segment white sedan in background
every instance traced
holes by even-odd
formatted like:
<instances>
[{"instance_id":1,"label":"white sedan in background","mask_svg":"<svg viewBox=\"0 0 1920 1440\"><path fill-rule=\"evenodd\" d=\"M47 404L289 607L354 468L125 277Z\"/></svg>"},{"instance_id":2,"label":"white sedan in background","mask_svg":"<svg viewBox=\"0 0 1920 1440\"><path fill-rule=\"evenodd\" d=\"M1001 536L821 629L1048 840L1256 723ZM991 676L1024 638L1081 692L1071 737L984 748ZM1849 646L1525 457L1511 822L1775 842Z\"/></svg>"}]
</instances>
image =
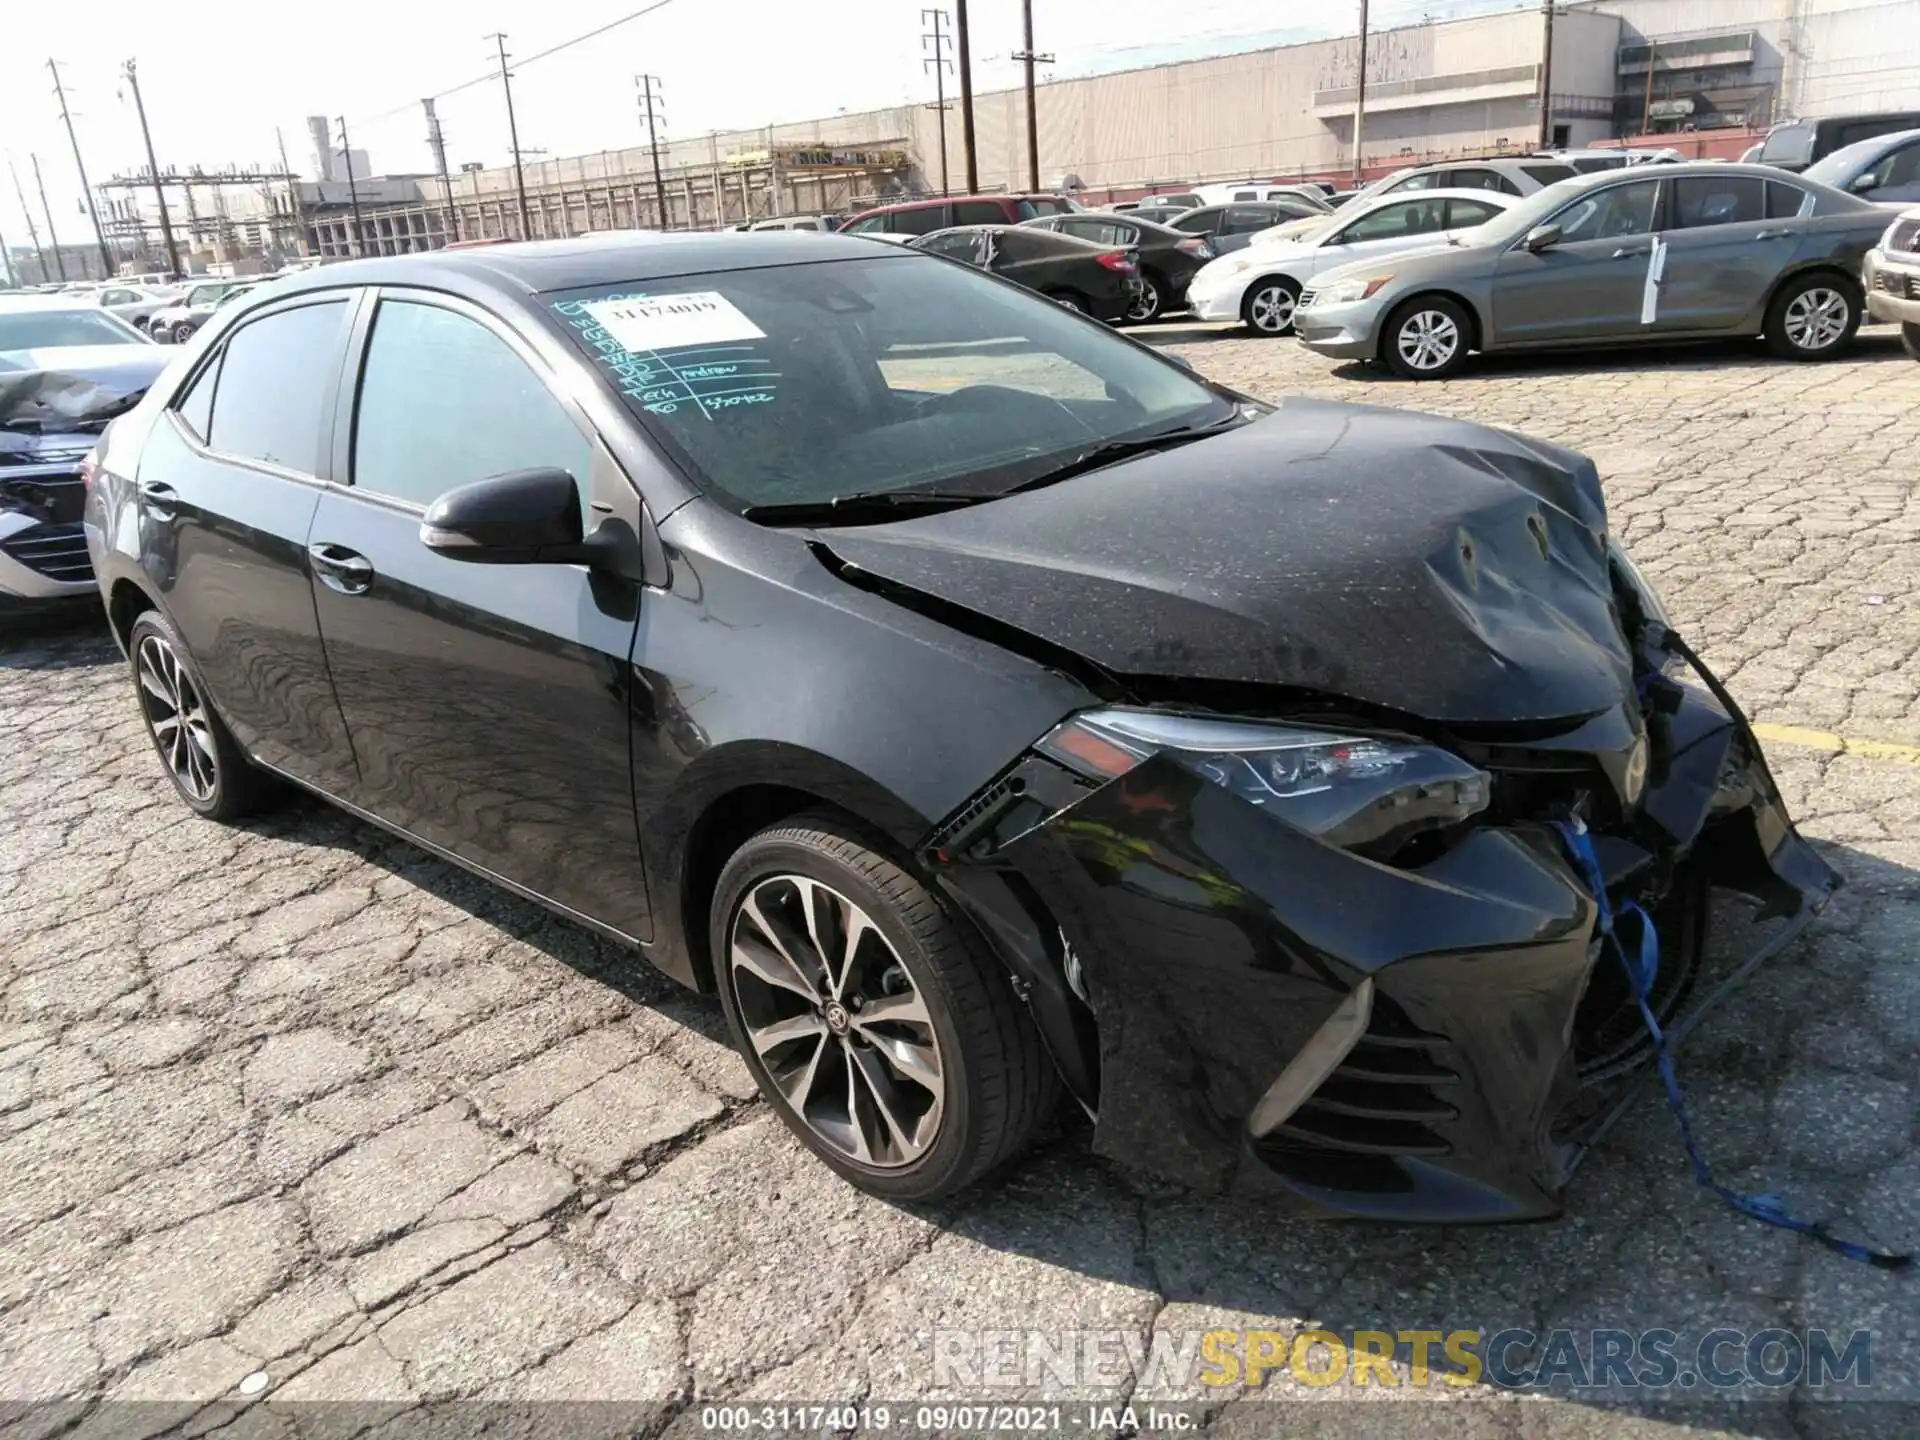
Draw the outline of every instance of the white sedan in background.
<instances>
[{"instance_id":1,"label":"white sedan in background","mask_svg":"<svg viewBox=\"0 0 1920 1440\"><path fill-rule=\"evenodd\" d=\"M1259 335L1280 336L1292 332L1295 307L1308 279L1322 271L1375 256L1435 247L1471 230L1520 202L1521 197L1480 189L1431 189L1387 194L1351 202L1327 224L1303 236L1285 237L1270 231L1257 233L1247 247L1205 265L1192 277L1187 297L1195 318L1212 321L1239 319Z\"/></svg>"}]
</instances>

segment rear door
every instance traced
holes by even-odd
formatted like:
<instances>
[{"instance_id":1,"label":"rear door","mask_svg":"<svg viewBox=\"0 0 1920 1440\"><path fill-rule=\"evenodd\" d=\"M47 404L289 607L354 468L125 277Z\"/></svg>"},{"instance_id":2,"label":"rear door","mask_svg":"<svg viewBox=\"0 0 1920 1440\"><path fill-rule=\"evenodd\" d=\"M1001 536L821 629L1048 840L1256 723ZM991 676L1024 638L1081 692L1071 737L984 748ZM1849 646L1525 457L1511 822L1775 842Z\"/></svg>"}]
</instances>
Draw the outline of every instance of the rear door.
<instances>
[{"instance_id":1,"label":"rear door","mask_svg":"<svg viewBox=\"0 0 1920 1440\"><path fill-rule=\"evenodd\" d=\"M1618 183L1586 191L1544 222L1561 227L1561 241L1545 250L1530 253L1517 242L1498 259L1492 289L1492 330L1497 344L1520 344L1614 337L1638 333L1656 258L1656 219L1659 203L1659 182L1651 179Z\"/></svg>"},{"instance_id":2,"label":"rear door","mask_svg":"<svg viewBox=\"0 0 1920 1440\"><path fill-rule=\"evenodd\" d=\"M242 746L266 762L333 793L345 794L356 781L354 758L326 668L304 552L327 463L330 428L355 292L325 292L293 299L249 317L222 337L152 432L143 450L137 480L137 506L147 573L203 677L215 706Z\"/></svg>"},{"instance_id":3,"label":"rear door","mask_svg":"<svg viewBox=\"0 0 1920 1440\"><path fill-rule=\"evenodd\" d=\"M315 607L337 693L360 763L353 803L482 869L629 937L650 936L629 765L630 656L638 617L639 587L569 564L498 566L449 560L419 540L423 511L441 493L466 483L522 468L563 468L577 480L586 529L611 514L639 528L638 497L579 410L556 394L538 354L497 318L463 302L428 292L386 289L360 319L358 399L342 408L334 439L335 486L322 497L308 538Z\"/></svg>"},{"instance_id":4,"label":"rear door","mask_svg":"<svg viewBox=\"0 0 1920 1440\"><path fill-rule=\"evenodd\" d=\"M1798 248L1804 225L1791 215L1769 217L1768 190L1787 193L1793 188L1738 174L1690 174L1672 178L1661 236L1667 248L1662 274L1655 288L1653 328L1658 331L1705 331L1733 329L1758 311Z\"/></svg>"}]
</instances>

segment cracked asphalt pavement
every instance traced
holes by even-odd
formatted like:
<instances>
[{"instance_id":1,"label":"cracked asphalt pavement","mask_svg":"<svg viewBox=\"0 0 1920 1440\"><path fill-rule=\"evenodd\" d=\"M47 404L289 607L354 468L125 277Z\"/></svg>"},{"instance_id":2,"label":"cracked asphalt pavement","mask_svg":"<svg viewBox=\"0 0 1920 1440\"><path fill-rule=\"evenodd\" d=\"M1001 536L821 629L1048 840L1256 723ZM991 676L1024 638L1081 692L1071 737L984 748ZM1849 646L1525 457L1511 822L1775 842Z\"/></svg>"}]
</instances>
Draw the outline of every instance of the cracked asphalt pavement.
<instances>
[{"instance_id":1,"label":"cracked asphalt pavement","mask_svg":"<svg viewBox=\"0 0 1920 1440\"><path fill-rule=\"evenodd\" d=\"M1742 1218L1694 1184L1667 1109L1650 1090L1578 1174L1566 1220L1521 1228L1422 1230L1310 1223L1144 1184L1090 1156L1086 1126L1067 1117L1033 1154L949 1207L911 1211L861 1196L788 1140L729 1048L719 1012L598 939L315 801L235 829L195 820L173 797L143 734L123 666L89 617L0 642L0 1422L22 1435L285 1429L304 1400L339 1402L337 1431L404 1423L438 1400L634 1401L635 1428L697 1428L713 1400L1186 1400L1210 1429L1272 1434L1297 1400L1313 1433L1654 1434L1685 1424L1742 1435L1909 1434L1920 1387L1920 1286ZM1450 383L1413 385L1231 332L1167 326L1151 335L1209 373L1268 399L1304 392L1483 419L1579 447L1601 462L1618 529L1696 646L1758 720L1920 745L1920 369L1879 329L1846 362L1796 368L1746 346L1622 359L1479 362ZM1852 882L1830 912L1695 1038L1682 1060L1706 1150L1730 1186L1784 1191L1803 1212L1884 1244L1919 1243L1920 765L1775 746L1772 759L1801 826ZM1282 1368L1262 1388L1218 1390L1134 1370L1141 1347L1213 1329L1497 1329L1873 1330L1870 1391L1748 1387L1710 1415L1640 1409L1651 1396L1616 1390L1518 1400L1491 1387L1309 1387ZM1117 1374L971 1390L934 1365L934 1332L1006 1332L1123 1336ZM1732 955L1753 936L1731 909L1720 946Z\"/></svg>"}]
</instances>

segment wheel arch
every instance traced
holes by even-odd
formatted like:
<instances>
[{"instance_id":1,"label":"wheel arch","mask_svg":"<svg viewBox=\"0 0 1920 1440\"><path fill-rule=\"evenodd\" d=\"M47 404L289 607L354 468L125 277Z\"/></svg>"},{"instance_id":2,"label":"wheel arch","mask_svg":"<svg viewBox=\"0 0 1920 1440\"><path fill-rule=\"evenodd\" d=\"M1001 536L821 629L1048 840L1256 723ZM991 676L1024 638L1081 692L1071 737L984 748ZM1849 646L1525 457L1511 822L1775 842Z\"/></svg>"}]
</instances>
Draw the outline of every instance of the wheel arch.
<instances>
[{"instance_id":1,"label":"wheel arch","mask_svg":"<svg viewBox=\"0 0 1920 1440\"><path fill-rule=\"evenodd\" d=\"M1810 277L1822 275L1847 286L1864 317L1865 291L1860 279L1830 257L1821 256L1808 259L1785 270L1768 289L1755 317L1756 327L1763 324L1780 296L1788 286Z\"/></svg>"},{"instance_id":2,"label":"wheel arch","mask_svg":"<svg viewBox=\"0 0 1920 1440\"><path fill-rule=\"evenodd\" d=\"M106 607L111 629L123 653L127 653L131 629L139 615L147 611L161 609L157 600L142 586L126 576L120 576L112 582L106 597Z\"/></svg>"},{"instance_id":3,"label":"wheel arch","mask_svg":"<svg viewBox=\"0 0 1920 1440\"><path fill-rule=\"evenodd\" d=\"M741 844L757 831L807 811L830 811L850 821L898 862L911 868L914 849L932 827L932 821L876 781L833 758L783 742L740 742L707 752L690 765L655 814L643 817L643 860L657 897L655 938L647 948L649 959L670 976L702 992L712 991L716 980L708 940L709 910L720 873Z\"/></svg>"}]
</instances>

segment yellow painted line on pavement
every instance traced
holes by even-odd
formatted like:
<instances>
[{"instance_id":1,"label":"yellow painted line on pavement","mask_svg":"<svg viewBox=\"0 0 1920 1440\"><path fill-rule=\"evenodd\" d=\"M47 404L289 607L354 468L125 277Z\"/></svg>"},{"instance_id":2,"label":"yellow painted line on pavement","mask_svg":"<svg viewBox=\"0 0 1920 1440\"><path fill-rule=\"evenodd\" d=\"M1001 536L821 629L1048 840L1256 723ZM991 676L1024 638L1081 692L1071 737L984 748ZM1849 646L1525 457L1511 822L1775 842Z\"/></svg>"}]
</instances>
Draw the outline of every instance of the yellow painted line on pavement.
<instances>
[{"instance_id":1,"label":"yellow painted line on pavement","mask_svg":"<svg viewBox=\"0 0 1920 1440\"><path fill-rule=\"evenodd\" d=\"M1788 725L1760 723L1752 726L1754 734L1765 742L1860 756L1866 758L1920 766L1920 747L1876 740L1845 737L1835 733Z\"/></svg>"}]
</instances>

